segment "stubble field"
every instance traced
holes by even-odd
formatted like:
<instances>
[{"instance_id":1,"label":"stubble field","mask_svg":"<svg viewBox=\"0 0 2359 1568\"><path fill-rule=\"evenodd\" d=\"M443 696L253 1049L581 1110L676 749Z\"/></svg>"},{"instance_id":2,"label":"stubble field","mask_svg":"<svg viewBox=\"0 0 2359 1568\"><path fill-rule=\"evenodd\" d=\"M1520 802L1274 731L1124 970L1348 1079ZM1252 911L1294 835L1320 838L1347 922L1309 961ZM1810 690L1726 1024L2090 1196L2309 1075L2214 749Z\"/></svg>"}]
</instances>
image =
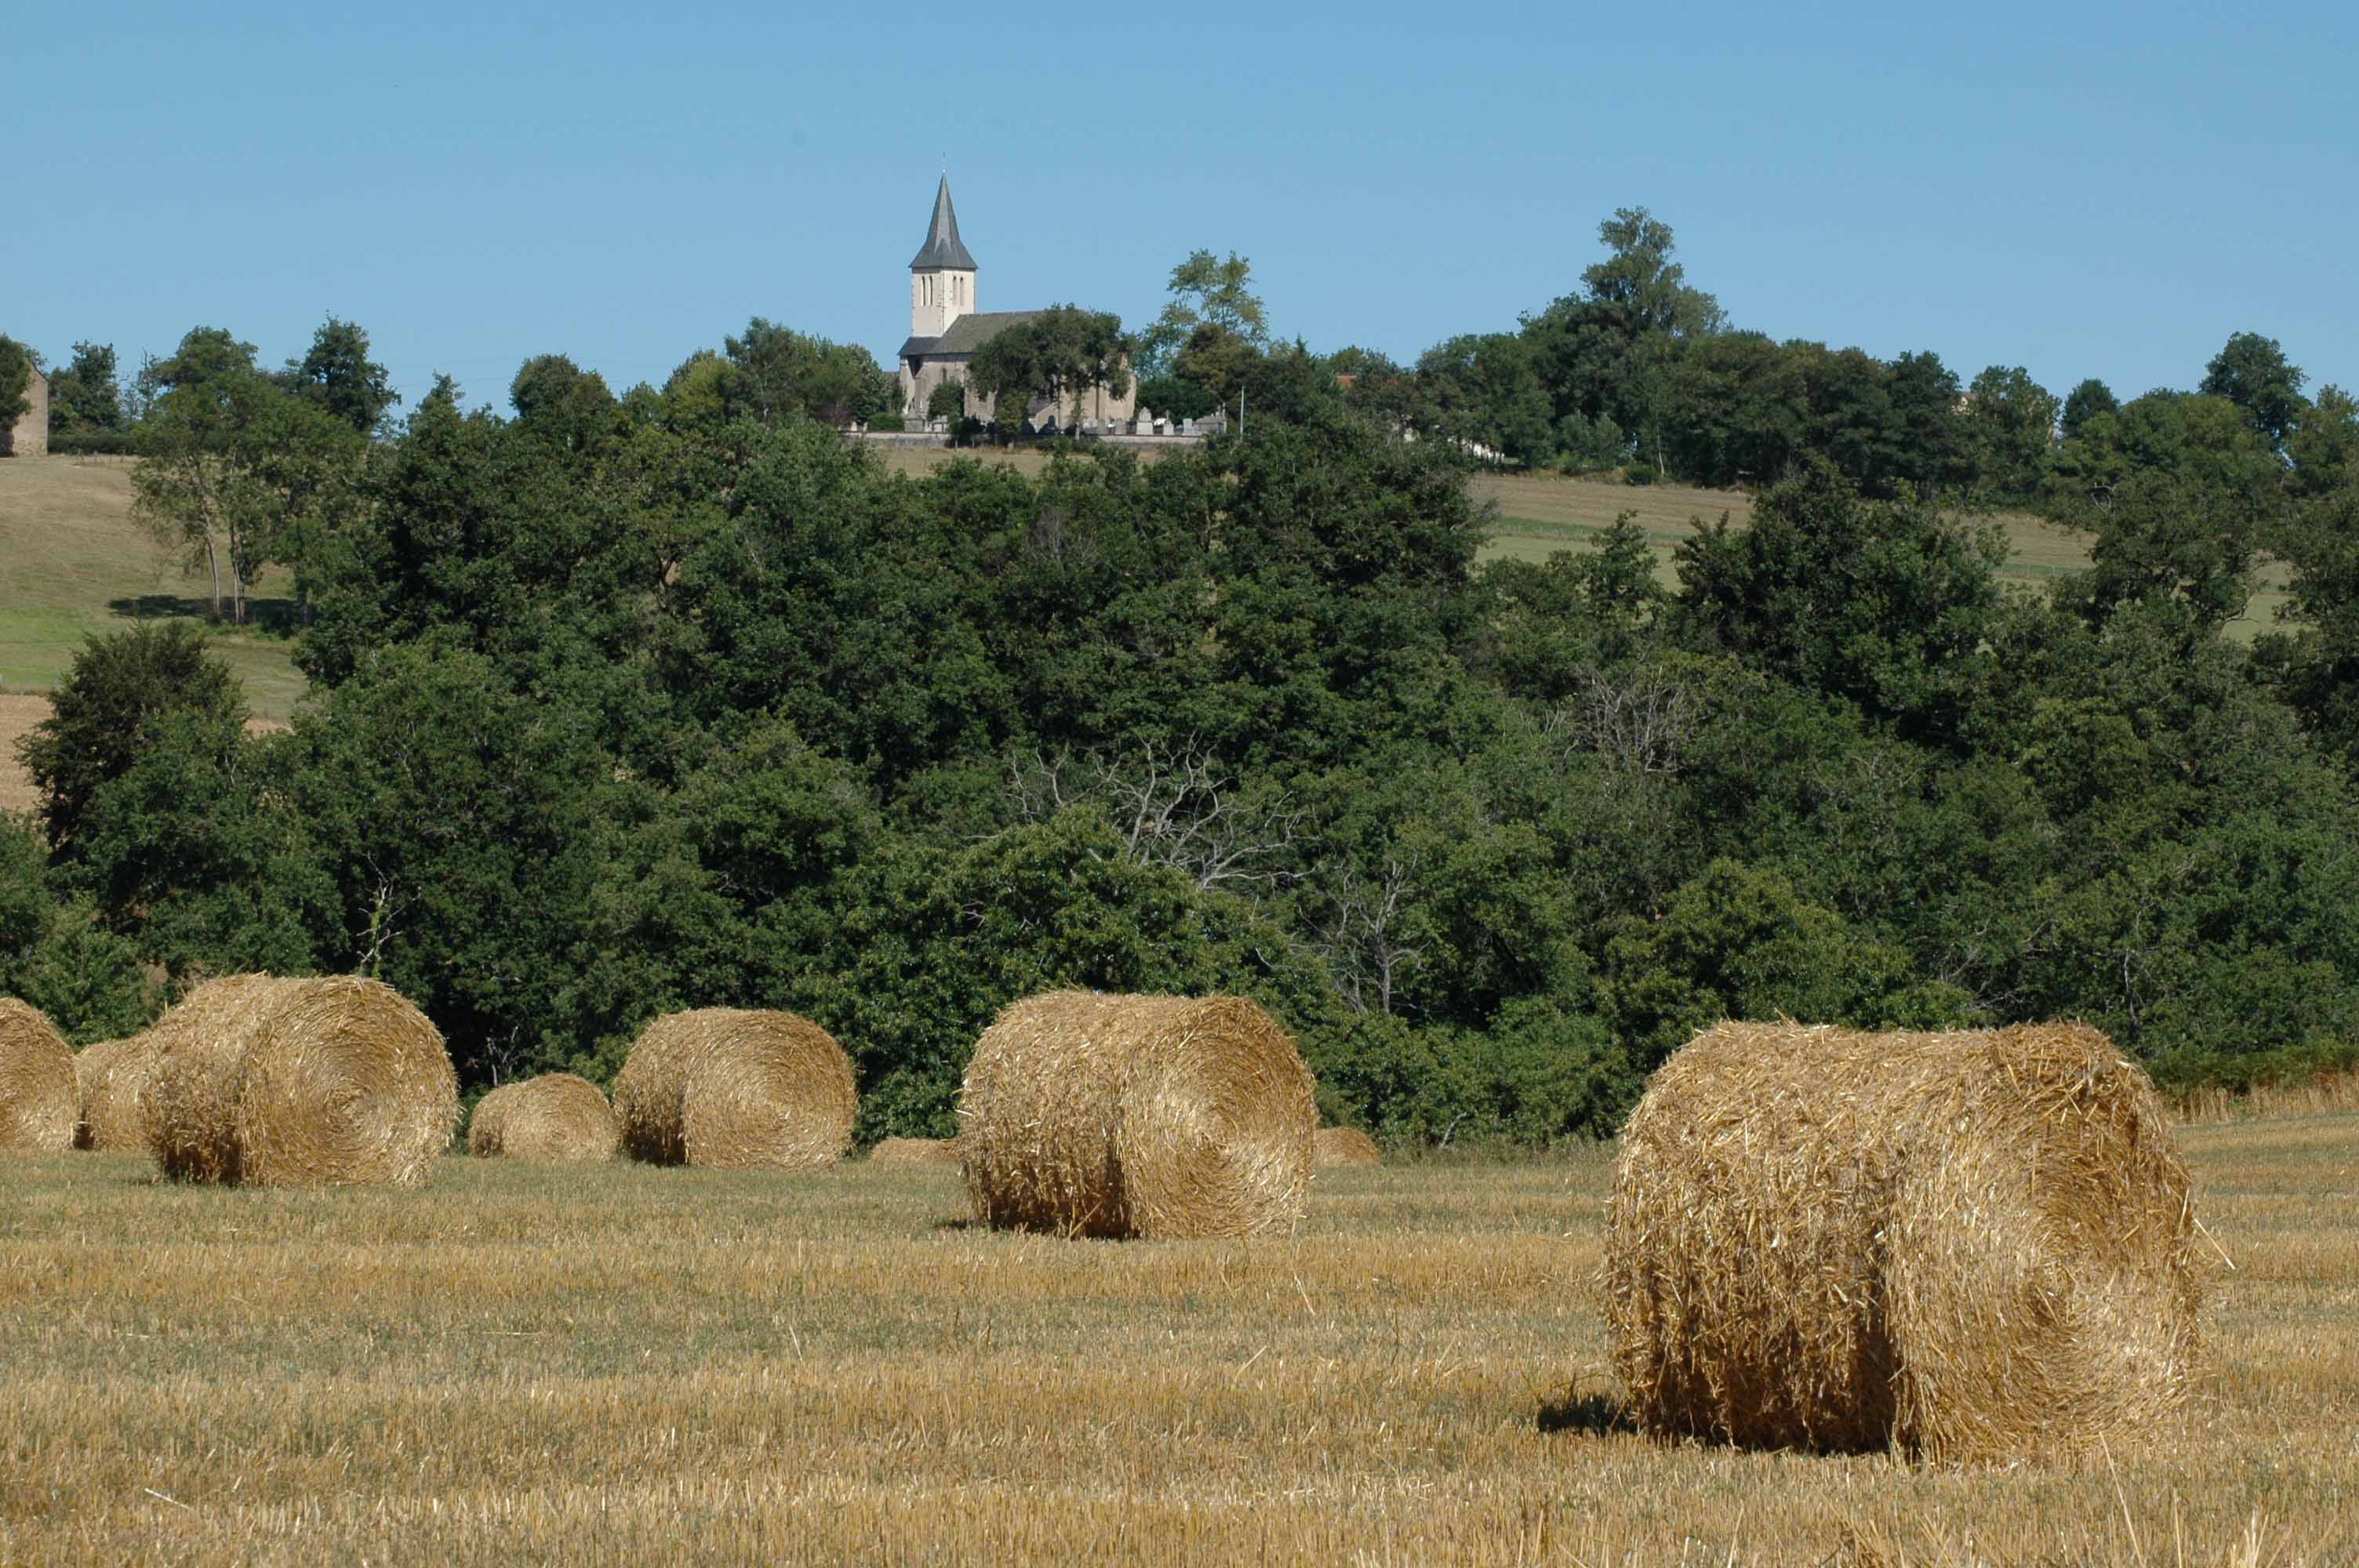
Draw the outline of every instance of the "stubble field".
<instances>
[{"instance_id":1,"label":"stubble field","mask_svg":"<svg viewBox=\"0 0 2359 1568\"><path fill-rule=\"evenodd\" d=\"M158 1185L142 1159L95 1154L9 1161L0 1217L0 1561L33 1563L1214 1562L1219 1563L2336 1563L2359 1552L2359 1116L2336 1113L2197 1127L2184 1133L2209 1225L2237 1265L2215 1280L2210 1378L2190 1420L2098 1466L1920 1474L1879 1454L1832 1458L1659 1445L1614 1426L1588 1279L1598 1262L1608 1151L1523 1166L1403 1166L1321 1173L1297 1234L1222 1244L1077 1242L969 1229L955 1169L851 1163L814 1178L609 1166L586 1173L449 1159L424 1193L254 1194Z\"/></svg>"}]
</instances>

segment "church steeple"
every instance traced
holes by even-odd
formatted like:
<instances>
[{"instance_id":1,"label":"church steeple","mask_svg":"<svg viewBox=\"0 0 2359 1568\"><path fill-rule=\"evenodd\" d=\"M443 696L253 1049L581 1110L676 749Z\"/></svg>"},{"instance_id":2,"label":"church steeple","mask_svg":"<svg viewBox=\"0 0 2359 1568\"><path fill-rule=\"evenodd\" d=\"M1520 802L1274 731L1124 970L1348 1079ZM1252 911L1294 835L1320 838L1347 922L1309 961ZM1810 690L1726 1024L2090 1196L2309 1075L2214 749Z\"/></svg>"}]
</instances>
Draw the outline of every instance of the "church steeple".
<instances>
[{"instance_id":1,"label":"church steeple","mask_svg":"<svg viewBox=\"0 0 2359 1568\"><path fill-rule=\"evenodd\" d=\"M939 186L927 241L911 263L911 336L918 339L940 337L958 318L974 312L974 260L961 241L945 171Z\"/></svg>"},{"instance_id":2,"label":"church steeple","mask_svg":"<svg viewBox=\"0 0 2359 1568\"><path fill-rule=\"evenodd\" d=\"M952 269L972 272L977 265L961 241L945 171L940 183L926 243L910 264L911 271Z\"/></svg>"}]
</instances>

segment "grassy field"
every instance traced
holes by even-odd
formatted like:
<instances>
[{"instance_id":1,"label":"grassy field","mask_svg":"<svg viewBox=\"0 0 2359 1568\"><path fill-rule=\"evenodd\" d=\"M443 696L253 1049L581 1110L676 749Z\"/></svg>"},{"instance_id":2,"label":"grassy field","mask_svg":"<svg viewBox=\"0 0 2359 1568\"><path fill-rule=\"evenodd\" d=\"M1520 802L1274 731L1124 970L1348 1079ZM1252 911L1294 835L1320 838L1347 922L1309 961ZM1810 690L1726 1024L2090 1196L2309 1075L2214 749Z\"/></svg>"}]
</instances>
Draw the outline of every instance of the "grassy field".
<instances>
[{"instance_id":1,"label":"grassy field","mask_svg":"<svg viewBox=\"0 0 2359 1568\"><path fill-rule=\"evenodd\" d=\"M853 1163L810 1178L615 1166L582 1173L449 1159L424 1193L253 1193L162 1186L130 1155L16 1158L0 1173L0 1562L269 1563L1155 1562L1374 1563L2331 1563L2359 1550L2359 1115L2256 1119L2186 1130L2204 1215L2237 1266L2217 1271L2208 1385L2190 1418L2093 1467L1919 1474L1880 1455L1832 1458L1654 1444L1614 1426L1586 1281L1598 1262L1606 1152L1519 1167L1395 1167L1322 1173L1297 1235L1227 1243L1076 1243L969 1229L955 1170Z\"/></svg>"},{"instance_id":2,"label":"grassy field","mask_svg":"<svg viewBox=\"0 0 2359 1568\"><path fill-rule=\"evenodd\" d=\"M45 692L56 685L88 636L121 629L139 618L199 617L210 607L206 582L190 579L131 517L132 491L125 460L48 457L0 461L0 692ZM215 633L215 649L243 682L249 706L260 716L283 719L304 687L284 637L224 631ZM284 605L270 596L288 591L284 574L273 572L257 586L265 612Z\"/></svg>"}]
</instances>

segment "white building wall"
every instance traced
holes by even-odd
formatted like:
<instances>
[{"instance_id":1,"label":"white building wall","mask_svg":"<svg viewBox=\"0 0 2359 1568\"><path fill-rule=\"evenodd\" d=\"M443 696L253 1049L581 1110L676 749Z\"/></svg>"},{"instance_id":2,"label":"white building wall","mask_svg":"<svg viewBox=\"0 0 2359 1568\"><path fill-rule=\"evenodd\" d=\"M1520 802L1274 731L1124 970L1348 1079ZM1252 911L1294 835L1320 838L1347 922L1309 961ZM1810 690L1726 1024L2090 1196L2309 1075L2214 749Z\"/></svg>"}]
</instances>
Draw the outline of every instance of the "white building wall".
<instances>
[{"instance_id":1,"label":"white building wall","mask_svg":"<svg viewBox=\"0 0 2359 1568\"><path fill-rule=\"evenodd\" d=\"M956 319L975 310L973 271L947 269L911 272L911 337L940 337Z\"/></svg>"}]
</instances>

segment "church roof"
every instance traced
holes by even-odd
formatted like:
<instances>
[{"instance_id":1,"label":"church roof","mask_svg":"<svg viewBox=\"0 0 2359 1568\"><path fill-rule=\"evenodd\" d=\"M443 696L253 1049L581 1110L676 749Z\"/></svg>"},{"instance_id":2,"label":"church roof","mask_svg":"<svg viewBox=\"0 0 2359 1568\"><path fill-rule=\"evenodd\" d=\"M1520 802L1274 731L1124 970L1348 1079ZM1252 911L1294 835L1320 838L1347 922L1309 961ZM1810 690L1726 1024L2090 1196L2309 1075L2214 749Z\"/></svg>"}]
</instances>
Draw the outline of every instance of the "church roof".
<instances>
[{"instance_id":1,"label":"church roof","mask_svg":"<svg viewBox=\"0 0 2359 1568\"><path fill-rule=\"evenodd\" d=\"M976 270L976 264L961 240L945 173L941 176L927 240L909 265L912 271L944 269Z\"/></svg>"},{"instance_id":2,"label":"church roof","mask_svg":"<svg viewBox=\"0 0 2359 1568\"><path fill-rule=\"evenodd\" d=\"M972 354L1001 331L1046 313L1038 310L968 313L954 319L943 334L931 338L911 337L902 345L899 357L904 358Z\"/></svg>"}]
</instances>

